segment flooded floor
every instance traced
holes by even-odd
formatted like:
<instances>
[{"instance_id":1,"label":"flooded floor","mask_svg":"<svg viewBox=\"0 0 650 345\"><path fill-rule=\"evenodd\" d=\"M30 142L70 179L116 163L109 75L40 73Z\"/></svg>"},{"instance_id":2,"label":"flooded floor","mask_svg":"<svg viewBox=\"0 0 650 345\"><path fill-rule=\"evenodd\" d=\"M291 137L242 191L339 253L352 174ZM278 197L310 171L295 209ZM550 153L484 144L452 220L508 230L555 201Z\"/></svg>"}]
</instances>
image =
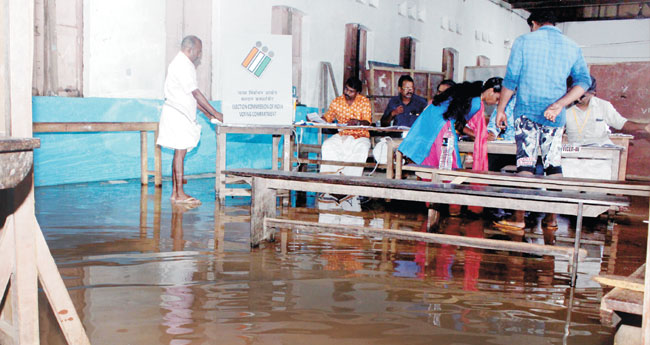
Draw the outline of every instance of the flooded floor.
<instances>
[{"instance_id":1,"label":"flooded floor","mask_svg":"<svg viewBox=\"0 0 650 345\"><path fill-rule=\"evenodd\" d=\"M599 273L631 274L645 257L647 200L639 199L631 211L638 216L627 217L608 231L606 220L586 221L585 228L589 257L580 264L577 288L569 288L568 258L539 256L388 239L323 234L317 236L291 232L276 233L276 241L251 250L249 244L249 199L243 198L228 199L225 207L214 206L214 179L190 179L185 191L204 202L196 208L171 207L169 181L163 189L141 188L138 180L125 183L95 183L36 188L37 217L92 344L311 344L612 344L614 330L599 324L599 302L606 291L589 278ZM294 219L426 231L426 211L421 204L372 201L362 204L363 210L357 213L357 205L335 209L326 205L315 206L314 197L307 197L305 207L283 207L282 215ZM510 239L491 228L487 220L465 217L444 217L438 232L468 236ZM41 292L41 338L43 344L65 344ZM557 236L559 245L572 246L573 223L563 217ZM527 230L525 241L543 242L541 229Z\"/></svg>"}]
</instances>

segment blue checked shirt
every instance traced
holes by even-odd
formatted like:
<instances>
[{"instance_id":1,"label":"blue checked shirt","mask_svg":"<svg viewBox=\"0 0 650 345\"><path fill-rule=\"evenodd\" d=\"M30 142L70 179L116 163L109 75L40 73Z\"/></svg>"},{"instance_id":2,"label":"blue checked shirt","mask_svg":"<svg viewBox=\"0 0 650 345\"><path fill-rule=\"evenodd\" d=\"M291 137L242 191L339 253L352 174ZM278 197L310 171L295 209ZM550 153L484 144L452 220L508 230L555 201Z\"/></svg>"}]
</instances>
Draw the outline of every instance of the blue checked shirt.
<instances>
[{"instance_id":1,"label":"blue checked shirt","mask_svg":"<svg viewBox=\"0 0 650 345\"><path fill-rule=\"evenodd\" d=\"M587 90L591 82L589 71L581 50L575 43L562 34L558 28L550 25L545 25L535 31L518 37L514 42L508 63L505 77L502 85L511 90L516 90L516 104L514 112L516 118L524 115L538 124L555 127L563 127L566 121L564 108L553 123L546 119L543 114L547 107L565 95L566 91L566 80L569 75L574 79L574 85L578 85Z\"/></svg>"}]
</instances>

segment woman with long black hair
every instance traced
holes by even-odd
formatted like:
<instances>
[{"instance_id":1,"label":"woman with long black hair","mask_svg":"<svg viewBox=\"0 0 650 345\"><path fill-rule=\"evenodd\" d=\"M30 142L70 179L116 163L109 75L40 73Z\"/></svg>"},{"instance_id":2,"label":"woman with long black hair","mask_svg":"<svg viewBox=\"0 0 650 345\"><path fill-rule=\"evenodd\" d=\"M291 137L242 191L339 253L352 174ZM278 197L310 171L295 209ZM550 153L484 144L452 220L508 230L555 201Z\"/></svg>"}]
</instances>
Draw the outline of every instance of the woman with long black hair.
<instances>
[{"instance_id":1,"label":"woman with long black hair","mask_svg":"<svg viewBox=\"0 0 650 345\"><path fill-rule=\"evenodd\" d=\"M435 96L431 106L427 107L414 123L407 136L399 147L400 152L417 164L439 168L441 163L440 156L448 152L443 152L443 148L452 145L453 149L451 163L447 168L460 168L460 157L458 149L458 133L462 133L465 126L471 127L475 134L473 170L483 171L487 169L487 134L485 120L483 114L484 104L491 105L498 103L502 78L495 77L487 80L484 85L481 81L473 82L464 82L451 87L440 94Z\"/></svg>"}]
</instances>

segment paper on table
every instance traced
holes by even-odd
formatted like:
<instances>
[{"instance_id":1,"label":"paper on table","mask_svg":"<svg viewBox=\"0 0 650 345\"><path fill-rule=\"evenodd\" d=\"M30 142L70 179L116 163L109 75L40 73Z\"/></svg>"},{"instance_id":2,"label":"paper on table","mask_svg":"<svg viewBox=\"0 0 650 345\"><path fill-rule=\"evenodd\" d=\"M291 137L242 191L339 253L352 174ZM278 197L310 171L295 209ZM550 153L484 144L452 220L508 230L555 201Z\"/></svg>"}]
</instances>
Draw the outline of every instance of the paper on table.
<instances>
[{"instance_id":1,"label":"paper on table","mask_svg":"<svg viewBox=\"0 0 650 345\"><path fill-rule=\"evenodd\" d=\"M318 123L328 123L322 119L323 118L319 116L318 113L308 113L307 116L308 121Z\"/></svg>"},{"instance_id":2,"label":"paper on table","mask_svg":"<svg viewBox=\"0 0 650 345\"><path fill-rule=\"evenodd\" d=\"M213 124L222 124L222 122L215 118L211 118L210 121Z\"/></svg>"}]
</instances>

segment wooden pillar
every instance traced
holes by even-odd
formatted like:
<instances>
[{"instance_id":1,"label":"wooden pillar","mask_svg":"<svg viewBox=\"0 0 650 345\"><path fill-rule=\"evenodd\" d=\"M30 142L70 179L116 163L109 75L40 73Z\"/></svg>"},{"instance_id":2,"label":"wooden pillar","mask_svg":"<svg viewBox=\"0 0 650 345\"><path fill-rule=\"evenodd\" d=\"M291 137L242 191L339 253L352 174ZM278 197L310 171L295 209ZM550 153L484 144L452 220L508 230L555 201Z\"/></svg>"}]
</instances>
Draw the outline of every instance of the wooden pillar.
<instances>
[{"instance_id":1,"label":"wooden pillar","mask_svg":"<svg viewBox=\"0 0 650 345\"><path fill-rule=\"evenodd\" d=\"M252 189L251 194L252 195L251 202L251 247L257 247L264 240L271 240L272 237L271 232L266 230L264 226L264 217L275 217L276 213L276 191L267 187L267 182L264 178L253 177L251 184Z\"/></svg>"},{"instance_id":2,"label":"wooden pillar","mask_svg":"<svg viewBox=\"0 0 650 345\"><path fill-rule=\"evenodd\" d=\"M154 133L154 169L155 173L154 178L154 182L156 187L162 187L162 158L161 147L158 145L156 145L159 133L157 129Z\"/></svg>"},{"instance_id":3,"label":"wooden pillar","mask_svg":"<svg viewBox=\"0 0 650 345\"><path fill-rule=\"evenodd\" d=\"M272 162L271 169L274 170L278 170L278 153L279 149L280 135L277 135L273 134L272 137Z\"/></svg>"},{"instance_id":4,"label":"wooden pillar","mask_svg":"<svg viewBox=\"0 0 650 345\"><path fill-rule=\"evenodd\" d=\"M226 134L221 126L216 126L216 137L217 141L216 154L216 160L215 183L216 195L220 203L225 202L225 175L222 174L222 171L226 169Z\"/></svg>"},{"instance_id":5,"label":"wooden pillar","mask_svg":"<svg viewBox=\"0 0 650 345\"><path fill-rule=\"evenodd\" d=\"M140 131L140 135L141 165L141 185L148 185L148 174L147 163L148 159L147 142L147 131Z\"/></svg>"}]
</instances>

